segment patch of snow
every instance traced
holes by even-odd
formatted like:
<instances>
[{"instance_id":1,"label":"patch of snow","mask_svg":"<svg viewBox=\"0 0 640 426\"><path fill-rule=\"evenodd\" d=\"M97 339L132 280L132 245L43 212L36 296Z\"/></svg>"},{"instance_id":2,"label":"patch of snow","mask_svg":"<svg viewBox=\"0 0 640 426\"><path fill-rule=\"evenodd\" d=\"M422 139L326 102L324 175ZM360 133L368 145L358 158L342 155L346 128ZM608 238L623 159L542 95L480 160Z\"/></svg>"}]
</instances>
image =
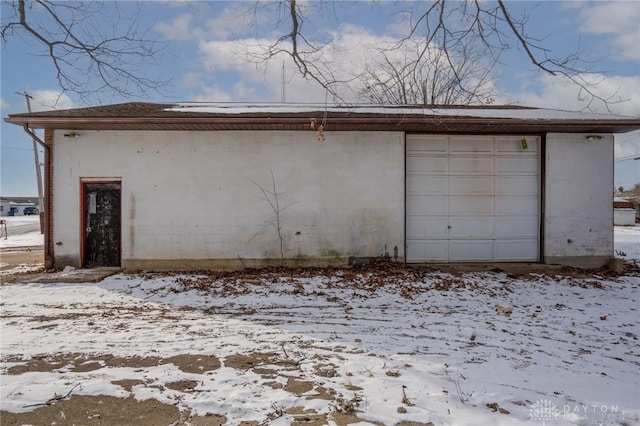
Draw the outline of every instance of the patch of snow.
<instances>
[{"instance_id":1,"label":"patch of snow","mask_svg":"<svg viewBox=\"0 0 640 426\"><path fill-rule=\"evenodd\" d=\"M544 120L564 120L569 119L590 120L605 119L610 120L637 119L637 117L631 117L582 112L535 108L502 108L498 109L468 108L418 108L377 105L366 105L336 106L328 107L324 105L317 104L254 104L232 103L178 103L165 111L194 113L235 114L270 113L300 113L337 112L353 114L376 114L430 116L470 117L485 118L525 119Z\"/></svg>"},{"instance_id":2,"label":"patch of snow","mask_svg":"<svg viewBox=\"0 0 640 426\"><path fill-rule=\"evenodd\" d=\"M43 271L44 267L44 263L40 263L36 264L21 264L9 269L0 270L0 276L12 275L39 272ZM0 263L0 267L4 267L8 264Z\"/></svg>"},{"instance_id":3,"label":"patch of snow","mask_svg":"<svg viewBox=\"0 0 640 426\"><path fill-rule=\"evenodd\" d=\"M245 421L263 421L272 408L300 406L328 414L341 401L360 400L357 413L363 424L374 421L389 425L404 421L433 421L436 425L523 424L583 425L640 423L640 329L639 325L640 277L625 276L618 279L533 276L519 279L502 273L471 273L458 276L440 272L421 272L400 277L364 272L349 274L339 271L332 274L261 274L250 280L194 274L117 274L98 284L20 284L0 286L0 296L3 303L1 352L3 364L0 388L0 409L16 412L30 410L30 405L44 402L78 384L73 394L127 396L139 399L154 398L200 414L213 413L225 415L230 425ZM8 369L36 356L62 354L101 355L169 358L184 353L213 355L222 361L222 367L204 374L186 373L170 363L139 368L105 367L84 374L68 368L11 375ZM235 354L273 354L261 367L279 372L277 378L265 378L253 369L234 368L227 360ZM314 383L314 390L298 396L273 383L286 384L290 377ZM180 380L196 380L197 392L180 392L165 385ZM308 398L322 388L334 391L334 401ZM125 379L141 380L128 392L112 382ZM496 311L496 305L512 308L511 315ZM272 424L289 424L284 417Z\"/></svg>"},{"instance_id":4,"label":"patch of snow","mask_svg":"<svg viewBox=\"0 0 640 426\"><path fill-rule=\"evenodd\" d=\"M4 232L4 225L0 225L1 229L0 240L0 248L28 247L41 246L44 244L44 237L39 230L35 230L35 228L39 223L39 216L35 215L28 216L24 216L2 217L2 220L6 221L7 236ZM22 228L33 228L34 230L24 233L18 230Z\"/></svg>"},{"instance_id":5,"label":"patch of snow","mask_svg":"<svg viewBox=\"0 0 640 426\"><path fill-rule=\"evenodd\" d=\"M9 229L16 226L31 224L35 224L39 223L39 215L23 215L19 216L3 216L0 218L6 222Z\"/></svg>"},{"instance_id":6,"label":"patch of snow","mask_svg":"<svg viewBox=\"0 0 640 426\"><path fill-rule=\"evenodd\" d=\"M9 232L8 238L4 237L0 238L0 248L30 247L34 247L43 246L44 242L44 236L38 230L33 232L25 233L26 234L13 235Z\"/></svg>"},{"instance_id":7,"label":"patch of snow","mask_svg":"<svg viewBox=\"0 0 640 426\"><path fill-rule=\"evenodd\" d=\"M629 260L635 260L640 262L640 225L636 224L635 226L614 226L614 244L616 255L616 257L620 257ZM623 257L621 253L625 253Z\"/></svg>"}]
</instances>

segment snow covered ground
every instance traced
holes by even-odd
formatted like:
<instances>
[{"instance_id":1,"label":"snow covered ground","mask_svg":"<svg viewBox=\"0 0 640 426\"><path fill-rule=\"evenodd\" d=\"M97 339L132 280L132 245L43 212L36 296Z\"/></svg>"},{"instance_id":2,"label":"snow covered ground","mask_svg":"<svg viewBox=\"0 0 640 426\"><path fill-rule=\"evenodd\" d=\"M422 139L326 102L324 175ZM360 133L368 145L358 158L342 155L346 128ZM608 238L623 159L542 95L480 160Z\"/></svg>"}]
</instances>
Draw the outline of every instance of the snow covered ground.
<instances>
[{"instance_id":1,"label":"snow covered ground","mask_svg":"<svg viewBox=\"0 0 640 426\"><path fill-rule=\"evenodd\" d=\"M640 425L640 276L586 276L568 269L564 275L514 275L499 271L455 275L438 271L382 267L363 270L249 271L237 274L117 274L97 284L7 284L0 286L1 318L0 410L16 413L37 410L60 396L97 395L160 401L196 416L223 416L230 426L247 420L257 424L290 425L302 412L319 414L323 424L335 425L336 411L353 412L358 425L376 424L393 425L406 421L451 425ZM627 253L626 259L640 259L640 227L616 229L616 249Z\"/></svg>"},{"instance_id":2,"label":"snow covered ground","mask_svg":"<svg viewBox=\"0 0 640 426\"><path fill-rule=\"evenodd\" d=\"M616 226L614 229L614 243L617 257L622 257L630 260L634 259L640 262L640 225L636 224L635 226Z\"/></svg>"},{"instance_id":3,"label":"snow covered ground","mask_svg":"<svg viewBox=\"0 0 640 426\"><path fill-rule=\"evenodd\" d=\"M35 228L39 223L39 216L35 215L29 216L1 217L6 221L7 229L7 235L4 234L4 225L2 225L3 228L0 234L0 248L27 247L43 246L43 235L37 230ZM25 233L19 232L17 231L22 228L31 228L32 230Z\"/></svg>"},{"instance_id":4,"label":"snow covered ground","mask_svg":"<svg viewBox=\"0 0 640 426\"><path fill-rule=\"evenodd\" d=\"M354 410L363 425L376 421L389 426L405 421L433 422L437 425L589 424L640 424L640 277L590 278L534 276L518 277L499 272L456 275L401 269L365 271L298 271L292 275L271 272L258 275L115 275L98 284L19 284L2 286L2 378L0 386L0 409L13 412L31 411L58 395L106 395L158 400L195 414L224 415L230 425L246 421L264 422L275 408L302 407L327 416L327 424L332 424L330 412ZM221 365L191 371L170 360L189 355L215 358ZM151 360L130 366L109 362L109 357ZM44 355L56 358L60 362L51 369L36 367ZM269 425L292 424L294 414L283 414ZM194 383L189 389L173 387L173 383ZM122 385L127 379L136 381L128 388Z\"/></svg>"}]
</instances>

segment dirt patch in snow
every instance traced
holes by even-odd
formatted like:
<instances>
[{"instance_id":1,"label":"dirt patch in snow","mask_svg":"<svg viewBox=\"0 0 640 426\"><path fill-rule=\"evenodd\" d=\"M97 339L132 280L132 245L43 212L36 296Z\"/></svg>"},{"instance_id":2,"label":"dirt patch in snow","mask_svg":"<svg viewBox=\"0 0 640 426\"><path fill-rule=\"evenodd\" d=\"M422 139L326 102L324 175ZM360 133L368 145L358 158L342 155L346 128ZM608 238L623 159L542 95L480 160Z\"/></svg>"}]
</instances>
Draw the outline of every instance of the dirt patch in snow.
<instances>
[{"instance_id":1,"label":"dirt patch in snow","mask_svg":"<svg viewBox=\"0 0 640 426\"><path fill-rule=\"evenodd\" d=\"M28 424L54 424L59 426L84 425L154 426L164 425L181 426L218 426L227 425L227 418L223 415L209 413L205 416L191 415L190 410L180 411L176 406L162 403L154 399L139 401L132 397L122 398L107 396L92 396L73 395L56 397L32 411L19 413L0 411L3 426L18 426ZM277 408L268 416L271 421L286 415L291 419L290 426L325 426L330 418L338 426L344 426L361 422L361 418L352 413L335 411L329 414L322 414L300 407L293 407L283 411ZM198 382L192 381L179 381L167 385L168 388L184 392L192 392ZM243 421L238 426L259 426L270 423L253 421ZM141 383L140 381L121 381L116 383L128 388ZM433 426L433 423L402 422L403 426ZM297 382L290 390L295 393L299 384L308 387L307 383L289 379L288 388L291 383ZM370 422L370 424L385 426L378 422Z\"/></svg>"},{"instance_id":2,"label":"dirt patch in snow","mask_svg":"<svg viewBox=\"0 0 640 426\"><path fill-rule=\"evenodd\" d=\"M194 373L199 374L218 369L222 363L215 357L207 355L192 355L185 354L163 359L160 364L166 364L171 363L177 366L182 371L186 373Z\"/></svg>"},{"instance_id":3,"label":"dirt patch in snow","mask_svg":"<svg viewBox=\"0 0 640 426\"><path fill-rule=\"evenodd\" d=\"M314 386L313 382L298 380L294 378L289 377L286 385L284 386L284 390L290 393L294 394L298 396L302 396L304 394L313 390Z\"/></svg>"},{"instance_id":4,"label":"dirt patch in snow","mask_svg":"<svg viewBox=\"0 0 640 426\"><path fill-rule=\"evenodd\" d=\"M6 374L14 375L18 375L29 372L50 372L62 369L75 372L87 372L97 370L105 366L110 367L144 368L160 364L160 358L148 358L136 357L124 358L114 357L107 355L98 355L90 357L79 354L60 354L53 356L37 356L31 359L26 360L14 358L6 359L10 363L21 363L7 369Z\"/></svg>"},{"instance_id":5,"label":"dirt patch in snow","mask_svg":"<svg viewBox=\"0 0 640 426\"><path fill-rule=\"evenodd\" d=\"M53 401L33 411L22 413L0 412L3 426L31 424L35 425L54 424L58 426L75 425L100 425L145 426L168 425L214 426L226 424L227 420L224 416L217 415L203 416L191 416L188 411L180 412L177 407L161 403L154 399L138 401L131 397L127 398L119 398L107 396L88 396L74 395L67 399Z\"/></svg>"},{"instance_id":6,"label":"dirt patch in snow","mask_svg":"<svg viewBox=\"0 0 640 426\"><path fill-rule=\"evenodd\" d=\"M144 383L142 380L132 379L126 379L122 380L112 381L111 383L115 385L120 386L128 392L131 392L134 386L143 384Z\"/></svg>"},{"instance_id":7,"label":"dirt patch in snow","mask_svg":"<svg viewBox=\"0 0 640 426\"><path fill-rule=\"evenodd\" d=\"M193 380L182 380L180 381L172 382L165 385L166 387L170 389L188 393L193 392L195 387L200 383Z\"/></svg>"},{"instance_id":8,"label":"dirt patch in snow","mask_svg":"<svg viewBox=\"0 0 640 426\"><path fill-rule=\"evenodd\" d=\"M221 363L217 358L209 355L197 355L183 354L167 358L149 357L136 357L124 358L107 355L97 355L89 357L81 354L62 354L54 356L41 356L26 360L13 358L9 358L7 362L20 364L8 368L5 374L18 375L29 372L50 372L61 369L76 372L87 372L97 370L103 367L134 368L143 368L172 363L183 372L200 374L220 368Z\"/></svg>"},{"instance_id":9,"label":"dirt patch in snow","mask_svg":"<svg viewBox=\"0 0 640 426\"><path fill-rule=\"evenodd\" d=\"M0 267L0 275L10 274L12 275L17 274L32 273L44 271L44 247L12 247L10 248L4 248L0 249L2 260Z\"/></svg>"},{"instance_id":10,"label":"dirt patch in snow","mask_svg":"<svg viewBox=\"0 0 640 426\"><path fill-rule=\"evenodd\" d=\"M344 397L315 383L295 376L300 370L300 362L288 360L279 354L270 352L230 355L222 362L214 356L183 354L167 358L137 357L126 358L103 355L59 354L55 356L41 356L26 360L18 359L7 359L7 363L21 363L7 368L5 374L18 375L33 372L72 371L77 373L96 371L102 368L133 368L138 369L172 363L182 371L193 375L206 373L224 366L243 371L252 371L266 378L281 380L264 384L309 400L318 399L331 401L332 412L325 414L301 407L280 408L276 406L267 418L273 420L285 416L291 419L291 426L326 425L329 419L339 426L344 426L363 421L356 414L361 400L355 395L351 398ZM92 425L137 425L141 426L170 425L212 426L228 424L225 415L210 413L204 416L191 415L189 410L180 411L177 406L163 403L155 399L137 400L131 396L125 398L78 395L77 385L55 395L48 401L29 407L33 411L18 413L0 411L3 425L44 424L69 425L79 424ZM129 393L141 387L156 388L162 392L167 389L186 395L198 392L197 388L200 383L196 376L192 379L170 382L160 386L140 380L131 379L117 380L109 382ZM319 361L311 367L315 374L322 377L333 377L337 374L334 365ZM243 421L240 426L261 426L265 422ZM428 426L428 423L410 423L405 426ZM362 390L356 386L352 386L351 391ZM374 421L370 424L383 425Z\"/></svg>"},{"instance_id":11,"label":"dirt patch in snow","mask_svg":"<svg viewBox=\"0 0 640 426\"><path fill-rule=\"evenodd\" d=\"M55 424L60 426L77 424L94 425L153 425L169 424L180 421L181 416L177 407L163 404L153 399L138 401L133 398L118 398L106 396L83 396L75 395L66 400L57 401L31 412L19 413L2 412L2 425L45 424Z\"/></svg>"}]
</instances>

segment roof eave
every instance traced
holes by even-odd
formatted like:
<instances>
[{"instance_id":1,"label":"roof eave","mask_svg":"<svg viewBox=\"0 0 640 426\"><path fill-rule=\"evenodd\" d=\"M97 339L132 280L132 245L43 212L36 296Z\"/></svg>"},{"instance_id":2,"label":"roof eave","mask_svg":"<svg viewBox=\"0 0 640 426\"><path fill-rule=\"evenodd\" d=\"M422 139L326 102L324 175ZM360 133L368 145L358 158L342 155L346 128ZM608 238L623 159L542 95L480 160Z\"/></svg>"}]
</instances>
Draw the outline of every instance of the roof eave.
<instances>
[{"instance_id":1,"label":"roof eave","mask_svg":"<svg viewBox=\"0 0 640 426\"><path fill-rule=\"evenodd\" d=\"M640 129L640 119L571 120L563 119L530 119L435 116L388 116L380 117L351 115L344 117L328 117L325 131L381 130L415 132L419 131L446 132L462 132L472 129L476 132L484 130L488 133L546 132L577 133L589 132L604 133L624 133ZM26 123L30 128L39 129L96 130L196 130L200 131L215 130L310 130L310 120L313 116L301 115L293 117L271 116L258 117L238 116L194 117L131 117L108 118L100 117L37 117L25 115L12 115L4 119L8 123L24 126Z\"/></svg>"}]
</instances>

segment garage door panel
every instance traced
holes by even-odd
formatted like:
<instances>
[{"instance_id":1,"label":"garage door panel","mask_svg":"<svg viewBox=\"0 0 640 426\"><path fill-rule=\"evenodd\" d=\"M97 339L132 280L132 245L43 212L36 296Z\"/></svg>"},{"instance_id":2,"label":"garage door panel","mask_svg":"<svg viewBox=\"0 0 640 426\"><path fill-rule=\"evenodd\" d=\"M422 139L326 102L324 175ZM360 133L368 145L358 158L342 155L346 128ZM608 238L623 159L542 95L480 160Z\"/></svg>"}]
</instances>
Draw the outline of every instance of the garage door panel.
<instances>
[{"instance_id":1,"label":"garage door panel","mask_svg":"<svg viewBox=\"0 0 640 426\"><path fill-rule=\"evenodd\" d=\"M450 137L450 145L449 152L453 155L460 154L491 155L494 151L493 138L466 136L462 137Z\"/></svg>"},{"instance_id":2,"label":"garage door panel","mask_svg":"<svg viewBox=\"0 0 640 426\"><path fill-rule=\"evenodd\" d=\"M406 165L407 173L417 172L423 174L436 174L449 175L449 162L447 156L429 156L421 154L407 158Z\"/></svg>"},{"instance_id":3,"label":"garage door panel","mask_svg":"<svg viewBox=\"0 0 640 426\"><path fill-rule=\"evenodd\" d=\"M447 240L407 240L407 262L422 262L426 261L435 262L447 262L449 255L449 244Z\"/></svg>"},{"instance_id":4,"label":"garage door panel","mask_svg":"<svg viewBox=\"0 0 640 426\"><path fill-rule=\"evenodd\" d=\"M527 155L536 157L539 149L538 142L538 138L536 137L496 137L496 153L497 155L517 153L522 156L527 156ZM522 139L526 139L526 151L522 146Z\"/></svg>"},{"instance_id":5,"label":"garage door panel","mask_svg":"<svg viewBox=\"0 0 640 426\"><path fill-rule=\"evenodd\" d=\"M496 195L534 196L537 200L538 188L538 176L495 176L495 191Z\"/></svg>"},{"instance_id":6,"label":"garage door panel","mask_svg":"<svg viewBox=\"0 0 640 426\"><path fill-rule=\"evenodd\" d=\"M451 240L449 243L449 260L455 262L468 262L489 261L493 260L494 255L493 250L494 244L493 240Z\"/></svg>"},{"instance_id":7,"label":"garage door panel","mask_svg":"<svg viewBox=\"0 0 640 426\"><path fill-rule=\"evenodd\" d=\"M494 165L494 157L451 157L450 162L450 173L453 175L493 175Z\"/></svg>"},{"instance_id":8,"label":"garage door panel","mask_svg":"<svg viewBox=\"0 0 640 426\"><path fill-rule=\"evenodd\" d=\"M449 181L448 177L433 176L418 174L412 174L407 177L406 190L410 196L417 195L447 195L449 192Z\"/></svg>"},{"instance_id":9,"label":"garage door panel","mask_svg":"<svg viewBox=\"0 0 640 426\"><path fill-rule=\"evenodd\" d=\"M494 191L494 178L491 176L450 176L450 194L454 196L459 195L493 195Z\"/></svg>"},{"instance_id":10,"label":"garage door panel","mask_svg":"<svg viewBox=\"0 0 640 426\"><path fill-rule=\"evenodd\" d=\"M530 216L503 216L505 217L496 216L495 219L496 224L495 231L495 237L498 239L514 239L518 238L527 239L538 238L539 230L538 215L532 215Z\"/></svg>"},{"instance_id":11,"label":"garage door panel","mask_svg":"<svg viewBox=\"0 0 640 426\"><path fill-rule=\"evenodd\" d=\"M496 216L528 216L537 215L539 210L538 203L538 198L534 196L495 196L495 212Z\"/></svg>"},{"instance_id":12,"label":"garage door panel","mask_svg":"<svg viewBox=\"0 0 640 426\"><path fill-rule=\"evenodd\" d=\"M470 216L460 217L450 216L449 221L450 226L449 235L450 239L492 239L494 236L494 220L493 216L479 217Z\"/></svg>"},{"instance_id":13,"label":"garage door panel","mask_svg":"<svg viewBox=\"0 0 640 426\"><path fill-rule=\"evenodd\" d=\"M539 255L539 243L538 239L523 240L517 239L519 240L496 240L496 249L495 260L504 262L509 261L528 261L537 260Z\"/></svg>"},{"instance_id":14,"label":"garage door panel","mask_svg":"<svg viewBox=\"0 0 640 426\"><path fill-rule=\"evenodd\" d=\"M447 154L449 147L448 137L444 136L418 135L411 135L411 137L406 139L406 149L408 153L417 153L440 154Z\"/></svg>"},{"instance_id":15,"label":"garage door panel","mask_svg":"<svg viewBox=\"0 0 640 426\"><path fill-rule=\"evenodd\" d=\"M407 216L418 215L445 216L449 216L449 197L445 196L410 196L407 200Z\"/></svg>"},{"instance_id":16,"label":"garage door panel","mask_svg":"<svg viewBox=\"0 0 640 426\"><path fill-rule=\"evenodd\" d=\"M495 160L495 175L506 174L528 174L537 176L538 170L538 159L535 157L497 157Z\"/></svg>"},{"instance_id":17,"label":"garage door panel","mask_svg":"<svg viewBox=\"0 0 640 426\"><path fill-rule=\"evenodd\" d=\"M451 215L462 216L492 216L494 213L494 202L492 196L451 196L449 202Z\"/></svg>"},{"instance_id":18,"label":"garage door panel","mask_svg":"<svg viewBox=\"0 0 640 426\"><path fill-rule=\"evenodd\" d=\"M447 239L448 235L448 216L408 216L406 222L407 234L416 239Z\"/></svg>"}]
</instances>

